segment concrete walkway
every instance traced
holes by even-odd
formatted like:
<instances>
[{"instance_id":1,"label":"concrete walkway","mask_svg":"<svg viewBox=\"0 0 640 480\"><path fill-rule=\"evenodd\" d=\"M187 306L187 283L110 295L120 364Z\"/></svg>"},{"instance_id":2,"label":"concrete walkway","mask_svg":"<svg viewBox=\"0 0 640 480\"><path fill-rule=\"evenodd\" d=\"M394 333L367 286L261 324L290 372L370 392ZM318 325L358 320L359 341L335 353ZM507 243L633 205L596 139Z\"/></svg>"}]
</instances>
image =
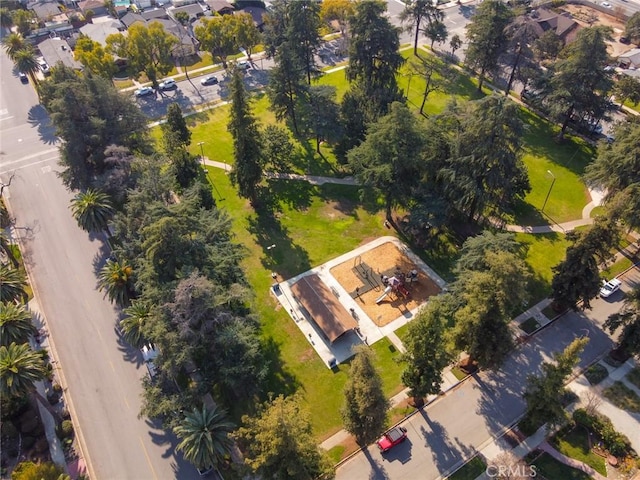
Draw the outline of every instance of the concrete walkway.
<instances>
[{"instance_id":1,"label":"concrete walkway","mask_svg":"<svg viewBox=\"0 0 640 480\"><path fill-rule=\"evenodd\" d=\"M640 415L621 410L610 404L606 398L600 395L601 391L616 381L621 381L640 395L640 390L625 379L625 375L636 366L636 362L632 358L620 367L614 368L602 361L598 362L609 370L609 376L596 386L592 386L582 374L568 384L568 388L578 395L580 402L572 404L567 410L571 413L578 408L589 402L588 395L593 392L597 393L602 402L596 409L611 420L616 430L626 435L629 439L633 448L638 452L640 448ZM605 480L606 478L584 463L566 456L558 451L545 440L553 432L549 432L546 426L543 426L533 435L526 439L514 448L509 447L502 439L495 439L479 452L486 462L490 462L505 452L510 452L517 458L523 458L532 451L539 448L564 464L582 471L586 473L596 480ZM490 480L490 476L484 473L475 480Z\"/></svg>"},{"instance_id":2,"label":"concrete walkway","mask_svg":"<svg viewBox=\"0 0 640 480\"><path fill-rule=\"evenodd\" d=\"M504 227L507 231L514 232L538 234L555 232L560 233L565 233L581 226L592 224L594 219L590 218L591 211L602 203L603 193L589 189L592 201L583 208L582 213L583 218L576 220L567 222L536 226L507 225ZM342 178L322 176L316 176L290 173L264 172L266 178L274 179L273 178L290 180L305 181L313 185L334 184L359 186L358 182L354 177L350 176ZM231 171L233 166L222 162L212 161L205 157L204 164L210 166Z\"/></svg>"}]
</instances>

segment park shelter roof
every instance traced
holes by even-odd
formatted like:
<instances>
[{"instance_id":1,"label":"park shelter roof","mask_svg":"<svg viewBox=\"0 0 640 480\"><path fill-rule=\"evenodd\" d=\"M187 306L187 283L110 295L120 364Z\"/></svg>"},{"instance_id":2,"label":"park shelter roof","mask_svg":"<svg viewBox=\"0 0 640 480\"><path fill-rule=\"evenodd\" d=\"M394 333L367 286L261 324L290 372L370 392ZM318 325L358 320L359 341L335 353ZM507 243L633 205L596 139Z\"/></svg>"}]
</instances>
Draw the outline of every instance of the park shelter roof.
<instances>
[{"instance_id":1,"label":"park shelter roof","mask_svg":"<svg viewBox=\"0 0 640 480\"><path fill-rule=\"evenodd\" d=\"M356 328L358 325L355 319L351 316L333 293L317 275L314 274L303 277L291 286L291 290L297 300L307 311L312 319L320 328L329 341L332 343L342 335L347 332Z\"/></svg>"}]
</instances>

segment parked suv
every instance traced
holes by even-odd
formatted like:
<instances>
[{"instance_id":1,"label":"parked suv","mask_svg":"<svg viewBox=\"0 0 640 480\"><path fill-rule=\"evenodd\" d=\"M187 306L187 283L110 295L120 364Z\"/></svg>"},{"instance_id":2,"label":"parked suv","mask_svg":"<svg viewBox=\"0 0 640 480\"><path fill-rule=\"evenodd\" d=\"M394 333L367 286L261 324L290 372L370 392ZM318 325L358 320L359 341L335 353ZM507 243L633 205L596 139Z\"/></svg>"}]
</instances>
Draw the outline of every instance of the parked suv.
<instances>
[{"instance_id":1,"label":"parked suv","mask_svg":"<svg viewBox=\"0 0 640 480\"><path fill-rule=\"evenodd\" d=\"M172 90L177 88L177 83L172 79L167 79L165 80L159 84L159 89L163 91Z\"/></svg>"}]
</instances>

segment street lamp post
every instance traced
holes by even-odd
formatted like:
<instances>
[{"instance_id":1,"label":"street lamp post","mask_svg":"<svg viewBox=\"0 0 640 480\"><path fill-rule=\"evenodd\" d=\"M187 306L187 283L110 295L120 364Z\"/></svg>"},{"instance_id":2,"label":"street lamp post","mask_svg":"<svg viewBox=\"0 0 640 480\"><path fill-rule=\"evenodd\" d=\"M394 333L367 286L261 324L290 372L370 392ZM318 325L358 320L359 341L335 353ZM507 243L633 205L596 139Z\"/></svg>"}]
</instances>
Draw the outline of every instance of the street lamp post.
<instances>
[{"instance_id":1,"label":"street lamp post","mask_svg":"<svg viewBox=\"0 0 640 480\"><path fill-rule=\"evenodd\" d=\"M202 142L198 142L199 147L200 145L201 153L201 161L203 168L205 167L204 156L203 150L203 146L205 142L201 141Z\"/></svg>"},{"instance_id":2,"label":"street lamp post","mask_svg":"<svg viewBox=\"0 0 640 480\"><path fill-rule=\"evenodd\" d=\"M542 207L541 212L543 212L548 200L556 179L555 175L549 170L547 170L547 173L552 176L552 181L549 189Z\"/></svg>"}]
</instances>

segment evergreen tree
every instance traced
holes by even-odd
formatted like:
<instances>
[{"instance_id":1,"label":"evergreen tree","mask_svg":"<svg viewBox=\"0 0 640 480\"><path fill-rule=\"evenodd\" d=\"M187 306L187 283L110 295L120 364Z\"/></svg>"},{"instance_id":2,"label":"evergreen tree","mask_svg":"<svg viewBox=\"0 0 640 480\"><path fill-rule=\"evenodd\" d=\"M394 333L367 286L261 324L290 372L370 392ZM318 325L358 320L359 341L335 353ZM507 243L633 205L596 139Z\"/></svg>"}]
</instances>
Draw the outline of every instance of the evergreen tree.
<instances>
[{"instance_id":1,"label":"evergreen tree","mask_svg":"<svg viewBox=\"0 0 640 480\"><path fill-rule=\"evenodd\" d=\"M344 426L346 430L355 436L358 444L364 446L373 442L384 430L386 426L387 411L390 405L384 394L381 378L374 365L373 354L367 346L359 346L354 348L355 356L352 360L348 380L344 390L345 404L341 411Z\"/></svg>"},{"instance_id":2,"label":"evergreen tree","mask_svg":"<svg viewBox=\"0 0 640 480\"><path fill-rule=\"evenodd\" d=\"M362 89L362 93L367 100L368 107L373 119L387 113L389 106L393 101L402 101L402 95L397 84L397 74L404 61L399 52L399 29L391 24L389 20L385 15L386 5L378 0L355 3L355 14L350 19L351 40L349 50L349 64L346 71L347 79L353 83L352 88Z\"/></svg>"},{"instance_id":3,"label":"evergreen tree","mask_svg":"<svg viewBox=\"0 0 640 480\"><path fill-rule=\"evenodd\" d=\"M410 388L409 395L413 397L416 406L420 406L427 395L439 393L442 385L442 372L452 359L447 350L444 336L445 322L450 313L447 309L448 297L439 296L432 299L421 309L416 317L409 325L408 333L406 337L405 346L407 350L402 359L406 363L406 367L402 374L402 380L405 386Z\"/></svg>"},{"instance_id":4,"label":"evergreen tree","mask_svg":"<svg viewBox=\"0 0 640 480\"><path fill-rule=\"evenodd\" d=\"M616 349L621 352L623 357L640 355L640 286L635 286L632 291L625 295L624 304L621 310L617 313L610 315L603 326L612 334L621 327Z\"/></svg>"},{"instance_id":5,"label":"evergreen tree","mask_svg":"<svg viewBox=\"0 0 640 480\"><path fill-rule=\"evenodd\" d=\"M527 389L524 395L527 405L525 416L526 422L536 428L546 423L552 426L563 424L567 416L562 403L563 393L566 392L565 385L571 374L578 363L580 355L588 342L588 338L575 339L562 353L554 353L554 362L543 362L542 367L542 376L529 376Z\"/></svg>"},{"instance_id":6,"label":"evergreen tree","mask_svg":"<svg viewBox=\"0 0 640 480\"><path fill-rule=\"evenodd\" d=\"M513 14L505 3L497 0L489 0L483 2L478 6L475 14L466 28L466 36L469 42L465 55L467 64L472 68L479 71L479 78L478 91L482 90L486 74L497 69L499 59L506 49L508 44L507 27L513 18Z\"/></svg>"},{"instance_id":7,"label":"evergreen tree","mask_svg":"<svg viewBox=\"0 0 640 480\"><path fill-rule=\"evenodd\" d=\"M262 176L262 156L259 130L257 122L250 109L249 98L244 86L242 75L237 68L233 74L231 86L231 96L232 102L228 129L233 138L235 164L231 173L231 180L238 188L240 196L249 199L252 205L256 205L257 197L257 188Z\"/></svg>"},{"instance_id":8,"label":"evergreen tree","mask_svg":"<svg viewBox=\"0 0 640 480\"><path fill-rule=\"evenodd\" d=\"M313 436L308 412L301 410L299 397L294 396L287 399L280 395L265 405L257 417L244 416L242 420L243 426L236 433L245 455L245 461L254 473L265 479L282 480L311 480L325 475L330 476L333 470L326 454L320 451Z\"/></svg>"},{"instance_id":9,"label":"evergreen tree","mask_svg":"<svg viewBox=\"0 0 640 480\"><path fill-rule=\"evenodd\" d=\"M175 147L187 148L191 142L191 132L187 125L181 109L178 103L173 102L168 106L166 121L162 126L163 133L164 135L173 137L176 144ZM166 153L171 154L173 150L172 151ZM169 148L165 148L166 151Z\"/></svg>"},{"instance_id":10,"label":"evergreen tree","mask_svg":"<svg viewBox=\"0 0 640 480\"><path fill-rule=\"evenodd\" d=\"M612 106L607 96L612 86L610 75L605 69L609 59L606 43L611 37L611 31L609 27L592 27L579 30L575 41L571 42L561 51L559 60L554 63L553 74L550 83L550 93L548 97L548 103L555 118L563 123L558 138L562 138L573 116L580 119L588 118L592 121L599 121Z\"/></svg>"},{"instance_id":11,"label":"evergreen tree","mask_svg":"<svg viewBox=\"0 0 640 480\"><path fill-rule=\"evenodd\" d=\"M321 23L320 16L321 3L314 0L299 0L288 3L288 17L287 40L292 47L293 54L299 59L299 63L303 66L306 76L308 85L311 85L311 78L319 75L320 71L316 62L317 53L321 43L320 30Z\"/></svg>"},{"instance_id":12,"label":"evergreen tree","mask_svg":"<svg viewBox=\"0 0 640 480\"><path fill-rule=\"evenodd\" d=\"M405 105L397 102L391 106L390 113L371 126L363 143L349 152L348 159L353 172L364 185L376 188L385 198L387 219L391 218L391 212L393 204L405 202L410 193L412 188L421 178L421 159L426 142L424 131L421 125Z\"/></svg>"},{"instance_id":13,"label":"evergreen tree","mask_svg":"<svg viewBox=\"0 0 640 480\"><path fill-rule=\"evenodd\" d=\"M498 217L511 210L516 200L523 197L530 189L527 171L522 159L522 138L524 129L517 105L500 96L494 94L476 102L471 103L468 110L454 110L450 139L452 147L452 154L438 174L443 185L446 197L462 213L466 213L469 219L474 219L479 215L486 214Z\"/></svg>"},{"instance_id":14,"label":"evergreen tree","mask_svg":"<svg viewBox=\"0 0 640 480\"><path fill-rule=\"evenodd\" d=\"M625 34L632 42L637 43L640 41L640 12L636 12L629 17L625 24Z\"/></svg>"}]
</instances>

